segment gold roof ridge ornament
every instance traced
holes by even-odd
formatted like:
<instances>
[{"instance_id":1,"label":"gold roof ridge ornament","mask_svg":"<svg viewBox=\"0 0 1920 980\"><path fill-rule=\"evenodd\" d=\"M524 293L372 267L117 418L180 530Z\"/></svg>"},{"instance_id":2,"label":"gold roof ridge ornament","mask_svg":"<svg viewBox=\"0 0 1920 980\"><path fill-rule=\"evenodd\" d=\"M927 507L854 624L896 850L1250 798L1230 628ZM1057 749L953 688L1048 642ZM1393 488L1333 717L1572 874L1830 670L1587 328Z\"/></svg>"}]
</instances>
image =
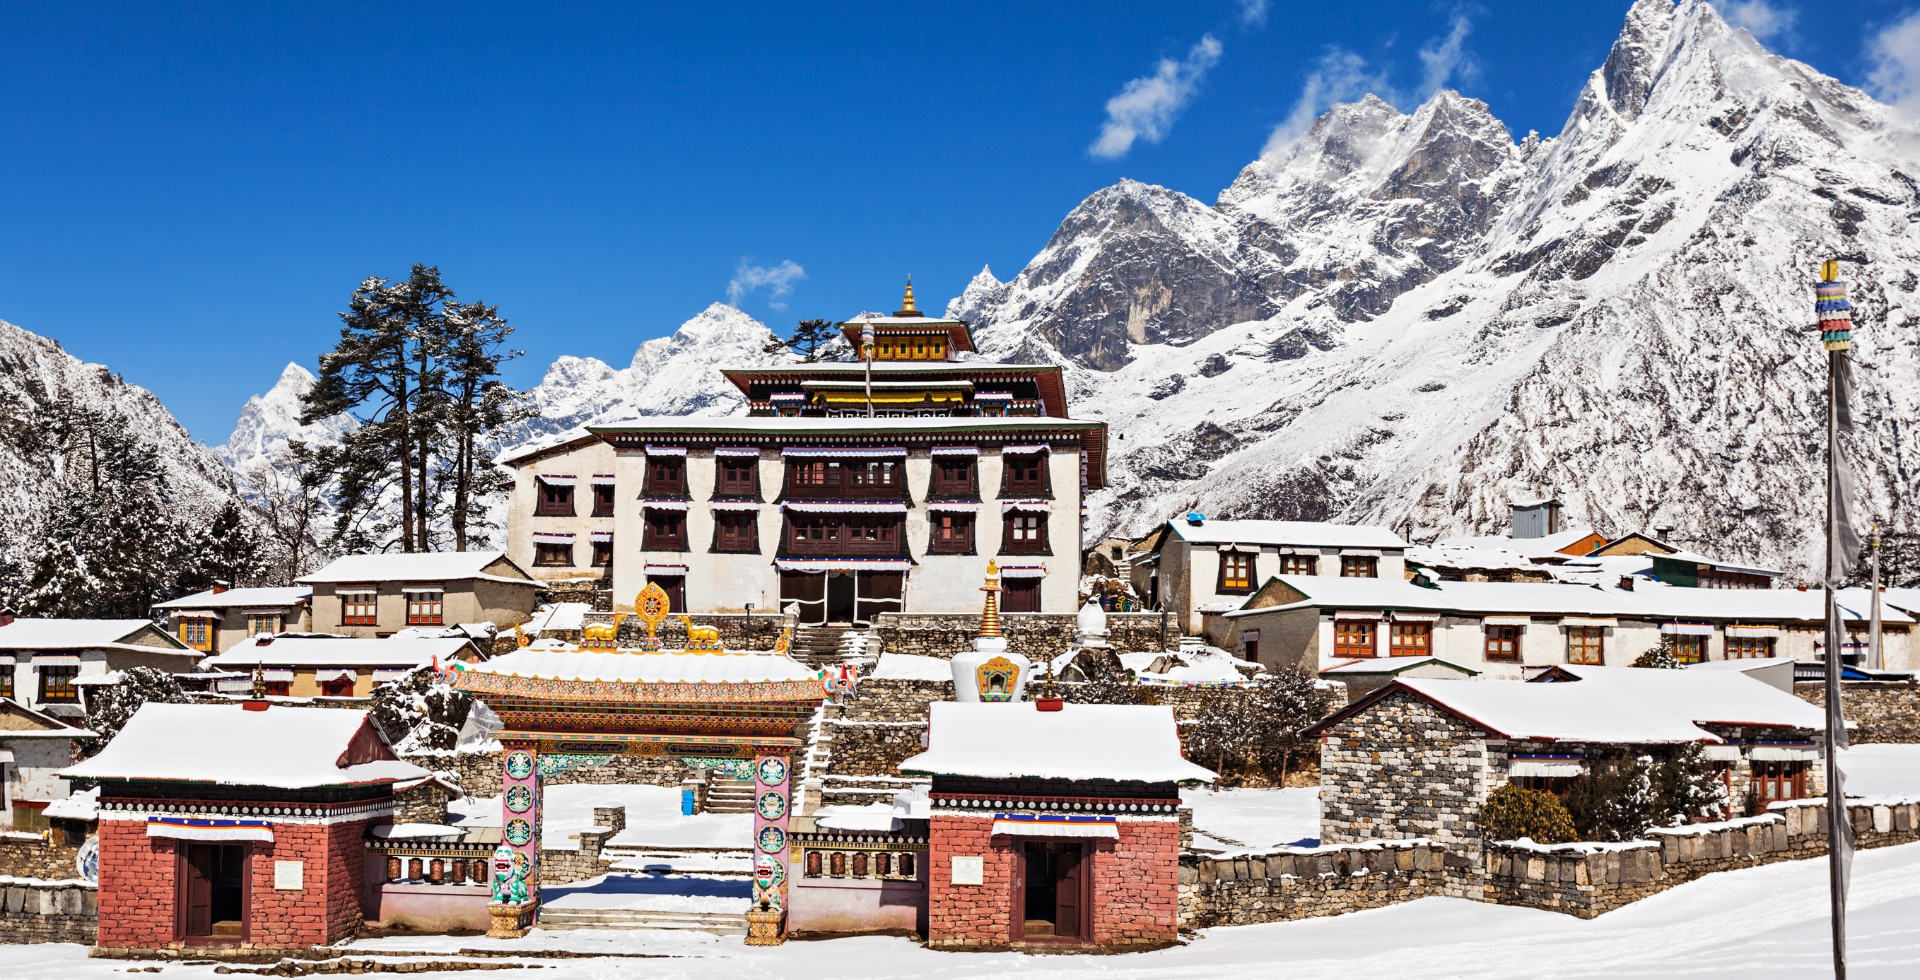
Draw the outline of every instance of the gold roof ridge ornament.
<instances>
[{"instance_id":1,"label":"gold roof ridge ornament","mask_svg":"<svg viewBox=\"0 0 1920 980\"><path fill-rule=\"evenodd\" d=\"M916 308L913 287L911 281L911 275L909 274L903 300L903 308L894 312L893 317L924 317L923 313Z\"/></svg>"},{"instance_id":2,"label":"gold roof ridge ornament","mask_svg":"<svg viewBox=\"0 0 1920 980\"><path fill-rule=\"evenodd\" d=\"M986 595L977 638L1001 638L1002 634L998 595L1003 590L999 582L999 570L995 561L990 559L987 568L985 583L981 589Z\"/></svg>"},{"instance_id":3,"label":"gold roof ridge ornament","mask_svg":"<svg viewBox=\"0 0 1920 980\"><path fill-rule=\"evenodd\" d=\"M650 582L635 598L635 615L646 625L647 633L641 642L641 650L658 651L661 647L657 632L660 625L669 615L671 602L664 590L657 582Z\"/></svg>"}]
</instances>

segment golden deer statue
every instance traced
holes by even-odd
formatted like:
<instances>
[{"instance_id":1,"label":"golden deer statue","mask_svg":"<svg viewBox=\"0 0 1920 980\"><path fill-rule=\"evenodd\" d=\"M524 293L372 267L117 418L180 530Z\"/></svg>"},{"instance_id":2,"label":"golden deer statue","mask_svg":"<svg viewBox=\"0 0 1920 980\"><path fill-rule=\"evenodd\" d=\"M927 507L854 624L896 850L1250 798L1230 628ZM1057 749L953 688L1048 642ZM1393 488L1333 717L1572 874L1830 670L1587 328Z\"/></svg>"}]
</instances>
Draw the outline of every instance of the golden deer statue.
<instances>
[{"instance_id":1,"label":"golden deer statue","mask_svg":"<svg viewBox=\"0 0 1920 980\"><path fill-rule=\"evenodd\" d=\"M686 627L688 649L700 649L717 650L722 649L718 627L708 626L696 626L688 616L676 615Z\"/></svg>"}]
</instances>

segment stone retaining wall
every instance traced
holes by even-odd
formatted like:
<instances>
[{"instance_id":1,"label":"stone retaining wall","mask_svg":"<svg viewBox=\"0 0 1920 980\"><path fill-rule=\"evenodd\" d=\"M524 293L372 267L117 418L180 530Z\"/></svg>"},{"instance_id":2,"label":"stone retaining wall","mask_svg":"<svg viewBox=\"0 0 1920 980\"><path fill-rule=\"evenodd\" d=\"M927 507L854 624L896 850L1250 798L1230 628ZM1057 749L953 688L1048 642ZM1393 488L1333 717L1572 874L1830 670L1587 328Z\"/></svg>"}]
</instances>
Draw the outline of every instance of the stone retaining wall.
<instances>
[{"instance_id":1,"label":"stone retaining wall","mask_svg":"<svg viewBox=\"0 0 1920 980\"><path fill-rule=\"evenodd\" d=\"M67 942L91 945L95 941L98 924L98 893L95 885L81 880L48 880L25 877L0 876L0 943L13 944Z\"/></svg>"},{"instance_id":2,"label":"stone retaining wall","mask_svg":"<svg viewBox=\"0 0 1920 980\"><path fill-rule=\"evenodd\" d=\"M923 751L922 739L926 731L925 723L855 722L833 720L825 723L832 737L830 773L834 775L863 776L898 776L897 767L900 762Z\"/></svg>"},{"instance_id":3,"label":"stone retaining wall","mask_svg":"<svg viewBox=\"0 0 1920 980\"><path fill-rule=\"evenodd\" d=\"M718 629L722 646L728 649L772 650L783 631L797 626L797 618L790 615L769 613L745 614L703 614L687 614L696 626L710 626ZM665 649L681 649L686 646L687 628L676 616L670 616L659 625L657 636ZM618 641L624 647L637 647L646 634L645 627L637 616L623 615L618 626ZM590 612L583 615L583 626L613 622L613 614L608 612Z\"/></svg>"},{"instance_id":4,"label":"stone retaining wall","mask_svg":"<svg viewBox=\"0 0 1920 980\"><path fill-rule=\"evenodd\" d=\"M543 780L546 785L653 785L677 787L692 771L673 757L619 756L599 766L572 768ZM407 755L406 761L434 771L446 770L455 773L468 796L483 798L500 795L502 791L501 753L498 749L488 752L426 753Z\"/></svg>"},{"instance_id":5,"label":"stone retaining wall","mask_svg":"<svg viewBox=\"0 0 1920 980\"><path fill-rule=\"evenodd\" d=\"M1842 700L1845 716L1859 726L1849 733L1853 743L1920 743L1920 686L1913 683L1850 682L1843 685ZM1825 703L1824 685L1817 683L1795 684L1795 695L1824 709Z\"/></svg>"},{"instance_id":6,"label":"stone retaining wall","mask_svg":"<svg viewBox=\"0 0 1920 980\"><path fill-rule=\"evenodd\" d=\"M979 614L878 613L873 622L873 630L880 638L883 651L948 659L970 650L979 628ZM1008 649L1040 662L1067 651L1078 619L1075 613L1006 613L1001 616ZM1161 613L1107 613L1108 641L1117 653L1162 651ZM1165 642L1177 647L1180 637L1176 621L1168 620Z\"/></svg>"},{"instance_id":7,"label":"stone retaining wall","mask_svg":"<svg viewBox=\"0 0 1920 980\"><path fill-rule=\"evenodd\" d=\"M612 807L598 807L594 809L595 829L580 833L578 849L542 848L540 854L540 880L543 885L559 885L590 879L609 872L613 861L602 856L605 845L626 827L625 806Z\"/></svg>"},{"instance_id":8,"label":"stone retaining wall","mask_svg":"<svg viewBox=\"0 0 1920 980\"><path fill-rule=\"evenodd\" d=\"M71 878L77 871L76 858L80 848L76 845L69 846L61 842L63 835L57 831L48 836L0 838L0 877L61 880Z\"/></svg>"},{"instance_id":9,"label":"stone retaining wall","mask_svg":"<svg viewBox=\"0 0 1920 980\"><path fill-rule=\"evenodd\" d=\"M1478 885L1460 872L1472 870L1467 857L1430 841L1399 840L1321 848L1287 848L1230 856L1210 857L1188 853L1181 856L1179 899L1182 929L1272 922L1333 915L1435 896L1477 897Z\"/></svg>"}]
</instances>

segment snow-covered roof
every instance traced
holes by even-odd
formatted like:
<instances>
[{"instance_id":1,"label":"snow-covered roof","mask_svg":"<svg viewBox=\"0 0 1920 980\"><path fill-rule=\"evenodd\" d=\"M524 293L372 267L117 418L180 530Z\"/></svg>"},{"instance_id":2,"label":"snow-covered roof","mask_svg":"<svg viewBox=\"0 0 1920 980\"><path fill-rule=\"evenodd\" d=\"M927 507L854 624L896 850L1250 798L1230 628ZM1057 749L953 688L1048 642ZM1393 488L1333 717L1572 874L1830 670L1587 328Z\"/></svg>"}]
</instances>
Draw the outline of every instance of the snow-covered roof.
<instances>
[{"instance_id":1,"label":"snow-covered roof","mask_svg":"<svg viewBox=\"0 0 1920 980\"><path fill-rule=\"evenodd\" d=\"M18 618L0 628L0 650L107 649L130 650L149 653L199 656L199 652L189 649L145 619L40 619ZM151 630L156 635L165 637L172 646L156 647L122 642L143 630Z\"/></svg>"},{"instance_id":2,"label":"snow-covered roof","mask_svg":"<svg viewBox=\"0 0 1920 980\"><path fill-rule=\"evenodd\" d=\"M1174 533L1187 542L1195 544L1217 544L1221 543L1381 549L1404 549L1409 545L1389 528L1370 525L1349 525L1324 522L1261 520L1225 520L1207 519L1198 525L1180 518L1168 522Z\"/></svg>"},{"instance_id":3,"label":"snow-covered roof","mask_svg":"<svg viewBox=\"0 0 1920 980\"><path fill-rule=\"evenodd\" d=\"M1777 578L1785 574L1784 571L1756 566L1730 563L1686 550L1677 550L1665 553L1649 551L1648 556L1669 560L1695 563L1721 570L1761 575Z\"/></svg>"},{"instance_id":4,"label":"snow-covered roof","mask_svg":"<svg viewBox=\"0 0 1920 980\"><path fill-rule=\"evenodd\" d=\"M813 680L820 672L783 655L765 651L640 651L562 650L525 648L467 668L469 672L542 679L639 683L690 683L711 682L754 683Z\"/></svg>"},{"instance_id":5,"label":"snow-covered roof","mask_svg":"<svg viewBox=\"0 0 1920 980\"><path fill-rule=\"evenodd\" d=\"M505 558L505 553L498 551L472 552L382 553L344 556L315 572L297 579L302 583L356 583L389 581L412 582L438 582L477 579L517 585L539 586L537 581L506 559L518 576L484 572L486 567Z\"/></svg>"},{"instance_id":6,"label":"snow-covered roof","mask_svg":"<svg viewBox=\"0 0 1920 980\"><path fill-rule=\"evenodd\" d=\"M1469 537L1442 539L1434 542L1435 547L1500 550L1531 557L1559 556L1570 554L1561 550L1597 533L1592 527L1577 527L1534 538L1516 538L1511 536Z\"/></svg>"},{"instance_id":7,"label":"snow-covered roof","mask_svg":"<svg viewBox=\"0 0 1920 980\"><path fill-rule=\"evenodd\" d=\"M395 636L379 639L346 637L302 638L277 637L264 644L258 638L240 643L225 652L202 661L202 666L218 670L249 671L257 665L269 667L380 667L408 669L438 660L445 665L470 648L471 641L465 638L404 638Z\"/></svg>"},{"instance_id":8,"label":"snow-covered roof","mask_svg":"<svg viewBox=\"0 0 1920 980\"><path fill-rule=\"evenodd\" d=\"M95 787L75 794L68 797L50 802L43 810L42 815L49 819L98 820L98 799L101 788Z\"/></svg>"},{"instance_id":9,"label":"snow-covered roof","mask_svg":"<svg viewBox=\"0 0 1920 980\"><path fill-rule=\"evenodd\" d=\"M1336 675L1340 677L1360 675L1385 674L1392 675L1427 664L1436 664L1450 668L1468 676L1475 676L1478 672L1452 663L1435 656L1397 656L1381 658L1359 659L1334 667L1320 670L1321 676Z\"/></svg>"},{"instance_id":10,"label":"snow-covered roof","mask_svg":"<svg viewBox=\"0 0 1920 980\"><path fill-rule=\"evenodd\" d=\"M393 758L373 730L366 711L280 707L255 712L238 705L165 704L150 702L141 707L100 754L59 773L64 778L183 781L290 789L392 782L424 776L428 770ZM380 761L341 765L352 747Z\"/></svg>"},{"instance_id":11,"label":"snow-covered roof","mask_svg":"<svg viewBox=\"0 0 1920 980\"><path fill-rule=\"evenodd\" d=\"M1376 701L1402 688L1481 728L1492 737L1519 740L1628 744L1662 744L1723 741L1699 725L1715 724L1820 729L1824 724L1823 710L1740 672L1711 672L1622 667L1587 667L1569 671L1581 679L1557 683L1400 678L1305 730L1309 736L1322 734L1338 721L1360 713Z\"/></svg>"},{"instance_id":12,"label":"snow-covered roof","mask_svg":"<svg viewBox=\"0 0 1920 980\"><path fill-rule=\"evenodd\" d=\"M928 749L899 764L901 773L986 778L1032 778L1189 783L1213 781L1217 774L1183 758L1172 708L1166 706L1069 704L1058 712L1041 712L1028 702L1011 704L936 702L929 707Z\"/></svg>"},{"instance_id":13,"label":"snow-covered roof","mask_svg":"<svg viewBox=\"0 0 1920 980\"><path fill-rule=\"evenodd\" d=\"M1104 422L1047 416L967 417L937 416L879 418L849 417L845 418L760 416L732 416L721 418L685 417L666 418L650 417L592 426L595 433L616 433L627 431L705 433L748 433L774 436L819 434L838 435L873 432L922 432L963 431L984 429L1010 430L1104 429Z\"/></svg>"},{"instance_id":14,"label":"snow-covered roof","mask_svg":"<svg viewBox=\"0 0 1920 980\"><path fill-rule=\"evenodd\" d=\"M583 628L585 614L592 611L592 603L561 602L542 606L535 611L530 621L521 626L522 631L531 634L552 630L577 630Z\"/></svg>"},{"instance_id":15,"label":"snow-covered roof","mask_svg":"<svg viewBox=\"0 0 1920 980\"><path fill-rule=\"evenodd\" d=\"M311 597L311 589L303 586L286 587L243 588L218 591L208 590L184 597L154 604L153 609L206 609L252 607L288 607L306 602Z\"/></svg>"},{"instance_id":16,"label":"snow-covered roof","mask_svg":"<svg viewBox=\"0 0 1920 980\"><path fill-rule=\"evenodd\" d=\"M76 738L98 738L97 733L71 724L57 717L29 708L12 698L0 697L0 714L10 715L30 725L44 726L36 728L12 727L19 722L9 723L8 727L0 728L0 743L17 739Z\"/></svg>"}]
</instances>

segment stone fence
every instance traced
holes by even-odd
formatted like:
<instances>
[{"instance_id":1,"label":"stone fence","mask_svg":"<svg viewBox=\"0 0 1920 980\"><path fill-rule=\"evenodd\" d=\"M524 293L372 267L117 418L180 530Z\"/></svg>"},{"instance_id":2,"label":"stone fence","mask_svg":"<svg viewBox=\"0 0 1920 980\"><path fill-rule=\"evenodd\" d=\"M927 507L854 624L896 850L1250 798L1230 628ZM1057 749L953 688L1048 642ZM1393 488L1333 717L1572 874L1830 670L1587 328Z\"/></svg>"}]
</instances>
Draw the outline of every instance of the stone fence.
<instances>
[{"instance_id":1,"label":"stone fence","mask_svg":"<svg viewBox=\"0 0 1920 980\"><path fill-rule=\"evenodd\" d=\"M91 945L95 942L98 922L98 899L96 885L80 880L49 880L25 877L0 876L0 943L10 944L67 942Z\"/></svg>"},{"instance_id":2,"label":"stone fence","mask_svg":"<svg viewBox=\"0 0 1920 980\"><path fill-rule=\"evenodd\" d=\"M1826 855L1826 806L1813 800L1773 803L1768 814L1722 822L1651 831L1655 840L1612 844L1573 843L1548 846L1516 841L1490 844L1484 849L1487 901L1533 907L1590 918L1713 872ZM1858 850L1920 841L1920 797L1852 801L1847 808Z\"/></svg>"},{"instance_id":3,"label":"stone fence","mask_svg":"<svg viewBox=\"0 0 1920 980\"><path fill-rule=\"evenodd\" d=\"M1843 686L1842 699L1845 716L1859 726L1850 733L1850 741L1857 743L1920 743L1920 686L1912 682L1848 682ZM1825 686L1817 683L1801 683L1794 686L1796 696L1825 709Z\"/></svg>"},{"instance_id":4,"label":"stone fence","mask_svg":"<svg viewBox=\"0 0 1920 980\"><path fill-rule=\"evenodd\" d=\"M8 832L0 835L0 876L39 879L66 879L77 872L76 859L81 847L78 843L67 843L68 836L59 830L42 833Z\"/></svg>"},{"instance_id":5,"label":"stone fence","mask_svg":"<svg viewBox=\"0 0 1920 980\"><path fill-rule=\"evenodd\" d=\"M883 651L948 659L970 650L979 628L979 614L927 614L887 612L876 615L872 630L880 637ZM1077 614L1068 613L1004 613L1001 618L1008 649L1040 662L1067 651L1075 631ZM1116 653L1159 651L1167 648L1162 645L1162 615L1156 612L1107 613L1108 641ZM1167 620L1165 643L1177 649L1181 638L1176 621Z\"/></svg>"},{"instance_id":6,"label":"stone fence","mask_svg":"<svg viewBox=\"0 0 1920 980\"><path fill-rule=\"evenodd\" d=\"M1460 873L1472 870L1472 862L1464 855L1450 852L1444 845L1426 840L1384 840L1355 844L1308 848L1287 847L1209 856L1183 852L1179 872L1180 925L1184 929L1262 923L1334 915L1434 896L1478 897Z\"/></svg>"},{"instance_id":7,"label":"stone fence","mask_svg":"<svg viewBox=\"0 0 1920 980\"><path fill-rule=\"evenodd\" d=\"M609 872L612 861L601 856L608 841L626 828L625 806L593 808L595 827L578 834L578 848L542 848L540 854L540 879L542 885L559 885L590 879Z\"/></svg>"}]
</instances>

